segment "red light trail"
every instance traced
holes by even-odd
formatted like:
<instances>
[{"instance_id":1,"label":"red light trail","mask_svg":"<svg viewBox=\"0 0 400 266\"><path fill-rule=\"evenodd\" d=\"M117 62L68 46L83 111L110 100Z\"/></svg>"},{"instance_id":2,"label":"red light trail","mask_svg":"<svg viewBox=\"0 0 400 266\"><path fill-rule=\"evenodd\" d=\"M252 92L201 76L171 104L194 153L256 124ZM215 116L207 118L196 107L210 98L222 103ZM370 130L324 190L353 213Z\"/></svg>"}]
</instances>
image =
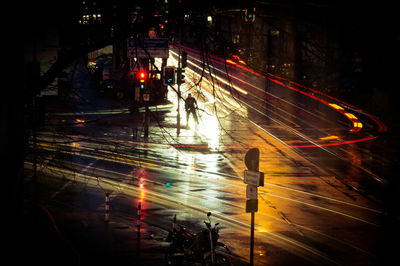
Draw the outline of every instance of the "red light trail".
<instances>
[{"instance_id":1,"label":"red light trail","mask_svg":"<svg viewBox=\"0 0 400 266\"><path fill-rule=\"evenodd\" d=\"M210 55L208 59L210 61L233 69L238 68L261 78L266 79L280 86L285 87L320 102L344 115L351 123L352 127L349 132L353 134L360 132L362 130L363 126L361 122L355 115L347 111L342 107L335 103L340 103L346 108L357 112L368 117L370 119L377 125L379 134L387 131L387 126L375 116L367 113L363 110L348 103L324 93L319 91L270 73L263 75L253 70L246 66L247 64L236 55L232 55L232 59L226 59L224 60L216 56ZM289 145L294 148L307 148L319 146L323 147L330 146L336 146L350 144L367 141L378 138L378 136L374 136L370 137L361 137L357 139L326 143L302 145ZM201 56L200 51L185 46L179 45L180 48L197 57ZM311 91L311 92L327 98L334 102L330 102L303 90L303 89ZM171 46L178 49L178 45L172 44ZM314 142L319 142L322 140L317 140ZM285 84L283 81L291 85Z\"/></svg>"}]
</instances>

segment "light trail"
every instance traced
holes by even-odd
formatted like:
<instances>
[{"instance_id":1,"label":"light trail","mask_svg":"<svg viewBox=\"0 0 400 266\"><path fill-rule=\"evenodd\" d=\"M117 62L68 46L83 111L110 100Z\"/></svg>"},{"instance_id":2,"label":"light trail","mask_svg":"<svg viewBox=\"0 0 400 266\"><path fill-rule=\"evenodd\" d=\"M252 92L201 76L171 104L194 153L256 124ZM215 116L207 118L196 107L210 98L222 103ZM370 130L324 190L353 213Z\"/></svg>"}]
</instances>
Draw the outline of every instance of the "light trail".
<instances>
[{"instance_id":1,"label":"light trail","mask_svg":"<svg viewBox=\"0 0 400 266\"><path fill-rule=\"evenodd\" d=\"M386 124L381 121L376 117L367 113L361 109L341 100L319 91L305 86L295 82L286 79L272 74L270 73L266 73L269 75L282 80L285 80L297 86L301 87L328 98L334 101L342 104L346 106L347 108L352 109L364 115L369 117L372 120L378 125L378 132L386 132L387 128Z\"/></svg>"},{"instance_id":2,"label":"light trail","mask_svg":"<svg viewBox=\"0 0 400 266\"><path fill-rule=\"evenodd\" d=\"M90 175L94 175L93 180L100 182L101 186L112 183L114 188L124 193L145 197L147 201L153 201L171 207L175 206L180 209L204 213L204 205L197 202L208 202L215 200L223 206L229 209L241 207L227 199L220 199L216 198L210 194L204 194L185 192L185 201L183 202L170 194L160 199L161 194L165 194L165 182L159 181L153 178L144 178L144 182L148 182L155 185L150 187L145 185L146 193L141 193L141 191L131 192L140 188L129 184L120 184L121 180L107 180L116 172L96 167L98 170L91 171ZM272 238L274 242L279 241L283 248L293 251L294 247L300 249L294 252L299 253L311 254L324 261L331 258L325 253L316 254L318 248L309 243L280 233L280 231L288 231L287 226L297 227L307 233L307 237L310 237L309 231L316 234L347 248L351 248L358 252L369 255L369 253L345 240L330 236L313 228L297 224L292 221L287 225L284 219L271 214L267 211L263 211L259 213L262 220L264 216L283 223L274 224L273 228L267 228L262 224L256 225L256 230L264 237ZM342 207L351 207L358 208L367 212L372 211L362 206L354 206L350 203L344 201L340 208L331 208L319 204L317 200L312 200L313 196L323 198L341 205L341 200L334 199L306 191L299 190L300 195L311 196L310 200L298 195L292 195L288 197L279 193L273 192L272 196L295 205L304 204L314 209L322 212L326 211L334 215L340 215L358 222L366 221L362 215L358 217L347 212ZM169 163L165 165L161 157L148 162L155 163L146 168L155 170L165 173L170 173L176 176L177 172L195 174L197 182L212 182L209 189L214 189L227 186L226 180L222 177L230 175L222 175L217 172L211 174L218 178L210 178L210 173L197 168L190 169L185 165L183 169ZM217 212L213 211L220 219L226 221L226 225L239 230L243 230L249 226L245 220L226 215L222 212ZM82 154L82 156L101 156L104 152L95 147L106 147L97 143L89 143L87 141L80 141L79 146L72 145L76 153L70 153L76 155L80 153L80 149L84 149L89 148L88 152L96 152L100 155L94 154ZM124 160L124 158L135 159L124 155L120 155L115 157L109 157L104 159L118 163L132 165L137 165L132 160ZM233 176L236 180L228 183L232 191L239 191L244 188L240 177ZM109 144L111 149L114 143L119 143L130 144L125 140L115 140ZM124 180L133 176L128 174L120 173L117 175ZM187 182L192 178L187 179L177 180L178 183ZM289 191L294 192L295 189L289 188L280 188ZM142 147L152 147L159 144L151 144L151 146L146 144ZM66 139L79 139L76 135ZM269 194L264 189L260 189L261 193ZM277 185L265 182L273 188ZM53 136L52 140L58 139ZM93 145L90 148L86 145ZM219 186L214 188L214 184ZM381 214L377 211L373 213ZM321 241L318 237L316 241ZM171 188L175 189L174 184ZM133 141L131 145L135 145Z\"/></svg>"},{"instance_id":3,"label":"light trail","mask_svg":"<svg viewBox=\"0 0 400 266\"><path fill-rule=\"evenodd\" d=\"M356 117L349 119L352 123L353 127L349 132L355 133L361 130L362 126L361 121L360 123ZM240 82L252 87L261 92L265 94L264 90L263 90L256 86L235 76L230 75L230 77L239 81ZM312 98L332 107L329 103L319 98L307 93L305 93L308 97ZM283 101L312 115L316 115L315 114L306 110L283 99L278 99ZM315 147L309 145L295 145L296 148L303 148ZM228 73L212 66L214 71L218 71L225 75L229 75ZM281 82L270 79L272 81L282 86L287 87L287 85ZM263 76L250 70L250 73L255 74L258 76L269 79L265 76ZM291 89L299 92L304 94L301 90L298 90L292 87L288 87ZM344 142L339 142L334 146L345 144L349 144ZM191 64L201 70L202 68L195 64L191 62ZM203 63L198 58L192 58L200 63ZM240 67L248 72L249 72L249 69ZM362 137L358 142L365 141ZM269 93L268 94L274 97L279 98L276 96ZM219 64L223 64L215 60L212 60ZM319 144L319 146L325 146L325 144ZM205 73L210 73L207 69ZM277 108L282 111L287 112L279 108ZM332 146L330 143L326 146ZM231 59L228 63L233 62ZM354 143L353 141L348 143ZM262 99L264 98L259 98ZM345 112L340 112L343 113Z\"/></svg>"},{"instance_id":4,"label":"light trail","mask_svg":"<svg viewBox=\"0 0 400 266\"><path fill-rule=\"evenodd\" d=\"M153 159L149 158L145 159L125 154L123 158L122 155L113 157L110 156L100 157L104 154L116 154L114 152L104 149L105 145L103 144L94 143L87 141L81 141L81 144L78 148L77 146L64 144L61 141L56 144L42 143L43 145L38 145L51 151L57 151L57 147L72 148L75 150L61 150L61 152L73 155L85 156L97 160L103 160L132 165L137 165L138 163L154 169L169 169L170 173L174 173L177 169L187 173L187 170L184 165L183 168L180 168L181 163L172 165L168 161L167 163L158 157ZM377 210L368 208L360 205L324 196L319 194L274 184L266 181L265 184L282 189L305 194L315 197L321 198L358 208L368 210L377 213L382 214L382 212ZM133 145L135 146L139 144L143 145L143 147L149 146L171 146L170 144L146 143L122 140L117 139L109 144L110 149L115 149L115 145L126 145L129 147ZM201 175L202 174L213 175L216 177L224 177L237 180L242 182L242 177L234 175L223 173L207 171L197 168L195 170L191 169L190 172L195 172ZM70 136L67 138L62 135L60 139L80 139L80 136ZM87 153L79 154L80 151L89 151L92 153ZM51 135L51 140L54 140L55 137L58 138L58 136ZM41 140L41 136L38 136L38 140ZM242 186L241 184L238 188Z\"/></svg>"},{"instance_id":5,"label":"light trail","mask_svg":"<svg viewBox=\"0 0 400 266\"><path fill-rule=\"evenodd\" d=\"M116 190L122 193L139 197L143 200L149 201L172 208L183 209L192 212L194 211L200 214L204 214L204 205L195 204L199 202L199 195L183 191L186 195L186 201L184 202L172 195L167 195L160 190L154 191L148 187L144 190L138 186L129 184L130 182L118 181L105 177L94 176L80 172L76 172L55 166L48 166L47 169L75 182L80 182L97 186L107 190ZM334 262L328 255L316 249L305 243L280 233L277 231L266 230L261 226L256 223L256 230L257 232L266 234L269 238L272 237L285 243L283 246L289 250L293 250L293 246L302 250L319 258L330 262ZM213 210L213 216L223 221L224 225L232 228L236 228L242 231L249 228L248 222L237 218L226 215L222 212ZM371 255L362 249L335 237L330 236L311 228L291 223L291 225L302 229L308 231L324 236L332 241L336 241L342 245L350 247L360 252ZM229 208L242 208L233 203L228 200L219 199L219 201L229 206ZM267 213L259 212L259 217L266 216L280 222L284 220ZM126 174L110 171L107 172L127 177L132 178L131 174ZM213 197L206 195L201 195L204 199L215 200ZM277 227L285 227L283 223L279 223ZM148 179L144 179L144 182L155 182ZM335 210L334 214L339 214ZM286 200L286 197L280 197ZM348 219L352 217L347 215ZM361 219L354 219L359 221ZM296 201L291 199L291 201Z\"/></svg>"},{"instance_id":6,"label":"light trail","mask_svg":"<svg viewBox=\"0 0 400 266\"><path fill-rule=\"evenodd\" d=\"M379 136L353 137L350 140L343 136L334 140L329 138L324 140L320 137L317 139L313 139L308 137L297 130L278 120L268 115L241 99L236 100L248 108L252 109L261 115L267 117L271 120L287 129L292 133L305 140L308 144L300 144L296 143L292 144L279 139L280 144L281 143L285 145L279 147L275 147L280 149L285 148L295 149L298 154L300 152L296 149L314 148L319 148L332 155L336 158L344 162L348 163L352 166L366 173L376 181L380 183L385 183L385 180L366 169L349 161L341 156L326 148L330 147L347 145L374 140ZM352 126L349 132L354 134L358 132L363 128L362 124L354 114L348 112L342 107L335 103L329 102L316 96L285 84L282 82L257 74L259 76L269 79L277 84L298 92L318 101L340 113L350 121ZM278 138L277 137L266 130L264 128L253 121L248 120L253 124L274 138ZM214 67L212 68L224 74L226 73ZM312 162L316 163L314 160L302 154ZM360 191L355 188L356 187L348 185L358 192ZM251 85L254 89L261 90L255 86ZM243 69L243 66L239 67ZM235 76L231 77L235 79Z\"/></svg>"},{"instance_id":7,"label":"light trail","mask_svg":"<svg viewBox=\"0 0 400 266\"><path fill-rule=\"evenodd\" d=\"M241 88L230 83L225 79L222 78L217 75L211 73L207 70L205 70L205 73L210 75L212 79L216 79L228 86L233 88L239 92L246 95L249 93ZM188 63L192 65L201 70L202 70L202 67L199 66L194 63L190 60L187 60ZM219 86L218 86L220 90L224 91L225 93L230 95L232 93L228 91L227 91L221 87ZM200 77L202 76L196 73L197 72L192 71L196 76ZM176 56L178 56L178 54L172 51L169 52L173 54ZM207 80L210 84L214 84L212 82L211 82ZM217 85L215 83L214 86ZM174 64L177 65L177 64L178 63ZM195 60L197 60L196 58ZM175 61L176 63L176 60Z\"/></svg>"},{"instance_id":8,"label":"light trail","mask_svg":"<svg viewBox=\"0 0 400 266\"><path fill-rule=\"evenodd\" d=\"M251 74L255 75L264 79L267 79L276 84L290 89L309 97L322 103L327 106L329 106L343 114L350 122L351 127L348 131L353 134L361 131L363 127L362 122L355 116L351 118L345 115L345 111L342 107L342 110L338 109L332 106L339 106L335 103L329 102L323 99L277 80L284 80L294 85L310 90L314 93L318 93L320 95L325 96L334 101L343 104L347 107L353 108L358 112L368 117L378 125L378 132L383 132L387 130L387 126L375 117L366 113L360 109L353 106L328 95L322 93L302 85L277 76L270 73L267 73L270 77L260 74L256 72L245 66L236 63L231 60L227 62L215 56L212 56L211 61L223 66L227 66L233 69L238 68L243 70ZM293 148L307 148L316 147L333 146L337 146L361 142L367 141L373 139L366 137L361 137L361 138L350 140L339 141L335 143L321 143L316 146L310 145L294 145ZM190 52L193 56L199 57L200 55L199 51L186 47L180 46L185 50ZM234 76L229 76L258 90L261 90L253 85ZM225 75L227 75L227 73L217 68L213 67L213 69L219 71ZM198 61L201 62L198 58L193 58ZM375 139L379 136L374 136ZM194 66L198 67L197 65Z\"/></svg>"},{"instance_id":9,"label":"light trail","mask_svg":"<svg viewBox=\"0 0 400 266\"><path fill-rule=\"evenodd\" d=\"M297 203L311 207L320 209L324 211L332 212L339 215L352 219L357 220L364 223L371 225L375 227L379 227L381 226L377 224L348 214L331 209L320 206L313 204L302 201L304 200L299 200L287 197L282 197L284 196L273 194L275 193L267 192L261 192L261 194L263 194L281 199L283 199L289 201L293 201Z\"/></svg>"},{"instance_id":10,"label":"light trail","mask_svg":"<svg viewBox=\"0 0 400 266\"><path fill-rule=\"evenodd\" d=\"M292 147L299 148L318 147L322 147L326 145L322 143L320 144L316 144L319 140L313 141L294 129L290 127L290 128L291 132L296 132L296 135L298 135L307 140L307 142L315 143L315 144L311 145L298 145ZM272 120L279 123L280 124L285 127L289 127L287 124L283 124L279 122L275 119L270 116L268 116L264 113L259 111L259 110L254 108L254 106L248 104L244 101L240 99L236 100L239 101L244 105L256 111L262 115L267 117ZM235 76L230 76L230 77L248 85L263 93L266 93L262 89ZM312 115L316 115L303 108L296 106L289 102L285 100L281 100ZM212 67L214 71L218 71L225 75L227 74L227 73L219 69L212 66L210 67ZM193 63L191 64L201 70L203 68ZM287 111L281 110L282 111L286 113L286 115L288 115L292 116L292 114L285 112ZM340 142L335 145L341 145L347 143L340 143ZM267 93L274 97L278 98L278 97L269 93ZM202 62L198 59L194 58L196 60L201 63ZM366 141L363 139L359 140L362 141ZM206 70L207 74L208 73L210 72ZM176 56L178 55L175 52ZM281 83L284 85L286 84ZM282 108L277 108L280 109Z\"/></svg>"},{"instance_id":11,"label":"light trail","mask_svg":"<svg viewBox=\"0 0 400 266\"><path fill-rule=\"evenodd\" d=\"M103 157L107 153L113 154L113 152L86 147L82 147L83 143L76 151L59 151L61 152L77 156L90 158L97 160L109 161L117 163L132 165L142 165L147 167L147 168L174 174L178 169L183 173L191 173L196 172L200 177L204 174L209 175L213 175L217 177L223 176L237 179L241 181L243 179L236 176L214 172L205 171L197 168L189 170L180 164L174 165L165 164L165 162L161 163L160 160L146 158L146 161L139 161L128 158L131 157L136 158L128 155L120 156L111 156L107 155ZM265 182L266 185L277 187L290 191L296 192L315 197L321 198L338 203L366 210L380 214L383 212L377 210L340 200L309 192L282 186L271 183ZM328 209L312 204L303 201L299 201L285 197L284 199L319 208L347 216L349 215L334 210ZM240 182L231 182L230 186L236 187L236 189L242 189L244 185ZM83 151L86 150L97 151L98 155L94 154L79 154L79 151ZM123 176L127 176L127 175L101 168L101 171ZM225 181L218 178L216 178L211 181L221 185L225 184ZM148 181L161 186L165 185L164 183L155 181L150 179L145 179ZM44 144L46 145L38 145L45 148L53 145ZM362 219L355 217L353 218L362 221ZM93 166L93 161L89 166ZM84 169L88 169L86 164ZM80 171L82 174L86 170ZM270 194L269 192L265 192L263 193ZM262 193L263 188L260 189ZM277 195L272 196L281 197ZM148 161L152 161L152 164ZM76 162L71 162L77 164ZM370 222L364 221L368 223Z\"/></svg>"}]
</instances>

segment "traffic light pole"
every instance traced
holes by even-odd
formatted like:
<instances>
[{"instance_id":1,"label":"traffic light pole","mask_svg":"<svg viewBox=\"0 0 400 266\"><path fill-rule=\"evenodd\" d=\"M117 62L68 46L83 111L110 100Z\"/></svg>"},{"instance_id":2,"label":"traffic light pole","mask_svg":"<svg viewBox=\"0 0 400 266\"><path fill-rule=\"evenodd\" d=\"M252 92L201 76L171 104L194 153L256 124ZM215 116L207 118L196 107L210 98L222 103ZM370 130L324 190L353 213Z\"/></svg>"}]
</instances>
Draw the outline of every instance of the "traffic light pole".
<instances>
[{"instance_id":1,"label":"traffic light pole","mask_svg":"<svg viewBox=\"0 0 400 266\"><path fill-rule=\"evenodd\" d=\"M180 100L181 96L180 87L179 77L178 76L177 81L178 100L177 109L177 135L181 134L180 133ZM181 48L179 44L178 62L178 68L181 68Z\"/></svg>"},{"instance_id":2,"label":"traffic light pole","mask_svg":"<svg viewBox=\"0 0 400 266\"><path fill-rule=\"evenodd\" d=\"M178 100L177 109L178 107L177 114L177 135L181 134L180 133L180 100L181 96L180 85L180 77L177 77L177 82ZM179 29L180 40L179 44L178 57L178 69L182 68L181 67L181 53L182 35L182 25Z\"/></svg>"}]
</instances>

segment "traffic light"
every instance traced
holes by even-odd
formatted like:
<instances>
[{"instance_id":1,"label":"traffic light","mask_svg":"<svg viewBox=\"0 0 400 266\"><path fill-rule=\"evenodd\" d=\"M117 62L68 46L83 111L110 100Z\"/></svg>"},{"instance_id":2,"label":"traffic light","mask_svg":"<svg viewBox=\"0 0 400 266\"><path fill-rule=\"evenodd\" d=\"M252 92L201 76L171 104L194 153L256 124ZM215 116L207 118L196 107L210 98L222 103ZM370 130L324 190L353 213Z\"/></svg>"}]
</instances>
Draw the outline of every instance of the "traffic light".
<instances>
[{"instance_id":1,"label":"traffic light","mask_svg":"<svg viewBox=\"0 0 400 266\"><path fill-rule=\"evenodd\" d=\"M182 68L185 68L187 65L187 53L186 51L182 51L181 58L181 64Z\"/></svg>"},{"instance_id":2,"label":"traffic light","mask_svg":"<svg viewBox=\"0 0 400 266\"><path fill-rule=\"evenodd\" d=\"M147 72L145 71L139 71L138 74L139 86L141 90L144 90L145 88L145 84L147 77Z\"/></svg>"},{"instance_id":3,"label":"traffic light","mask_svg":"<svg viewBox=\"0 0 400 266\"><path fill-rule=\"evenodd\" d=\"M163 85L165 86L172 85L176 84L175 73L175 67L171 66L164 66L163 71Z\"/></svg>"},{"instance_id":4,"label":"traffic light","mask_svg":"<svg viewBox=\"0 0 400 266\"><path fill-rule=\"evenodd\" d=\"M255 20L255 8L247 8L245 11L245 21L252 22L256 21Z\"/></svg>"},{"instance_id":5,"label":"traffic light","mask_svg":"<svg viewBox=\"0 0 400 266\"><path fill-rule=\"evenodd\" d=\"M177 83L180 84L185 83L185 74L184 76L185 69L181 68L178 68L177 71Z\"/></svg>"}]
</instances>

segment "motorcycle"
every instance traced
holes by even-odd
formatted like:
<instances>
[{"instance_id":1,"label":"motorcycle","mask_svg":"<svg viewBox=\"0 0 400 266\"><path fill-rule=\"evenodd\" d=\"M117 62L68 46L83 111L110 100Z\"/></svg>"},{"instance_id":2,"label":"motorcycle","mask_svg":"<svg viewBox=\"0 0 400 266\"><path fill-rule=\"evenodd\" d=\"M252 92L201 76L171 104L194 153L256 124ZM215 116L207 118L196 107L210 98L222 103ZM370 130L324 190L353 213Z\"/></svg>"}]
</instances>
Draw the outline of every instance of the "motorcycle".
<instances>
[{"instance_id":1,"label":"motorcycle","mask_svg":"<svg viewBox=\"0 0 400 266\"><path fill-rule=\"evenodd\" d=\"M208 212L207 215L208 221L204 221L206 228L197 234L193 234L189 232L183 227L180 225L173 227L173 230L169 232L166 241L171 243L167 250L166 259L168 265L178 265L193 264L193 262L200 263L205 266L212 265L231 265L230 261L225 255L216 252L216 248L219 247L224 248L228 254L231 254L230 250L225 244L218 242L219 234L219 230L216 226L220 224L216 222L212 228L210 217L212 212Z\"/></svg>"}]
</instances>

